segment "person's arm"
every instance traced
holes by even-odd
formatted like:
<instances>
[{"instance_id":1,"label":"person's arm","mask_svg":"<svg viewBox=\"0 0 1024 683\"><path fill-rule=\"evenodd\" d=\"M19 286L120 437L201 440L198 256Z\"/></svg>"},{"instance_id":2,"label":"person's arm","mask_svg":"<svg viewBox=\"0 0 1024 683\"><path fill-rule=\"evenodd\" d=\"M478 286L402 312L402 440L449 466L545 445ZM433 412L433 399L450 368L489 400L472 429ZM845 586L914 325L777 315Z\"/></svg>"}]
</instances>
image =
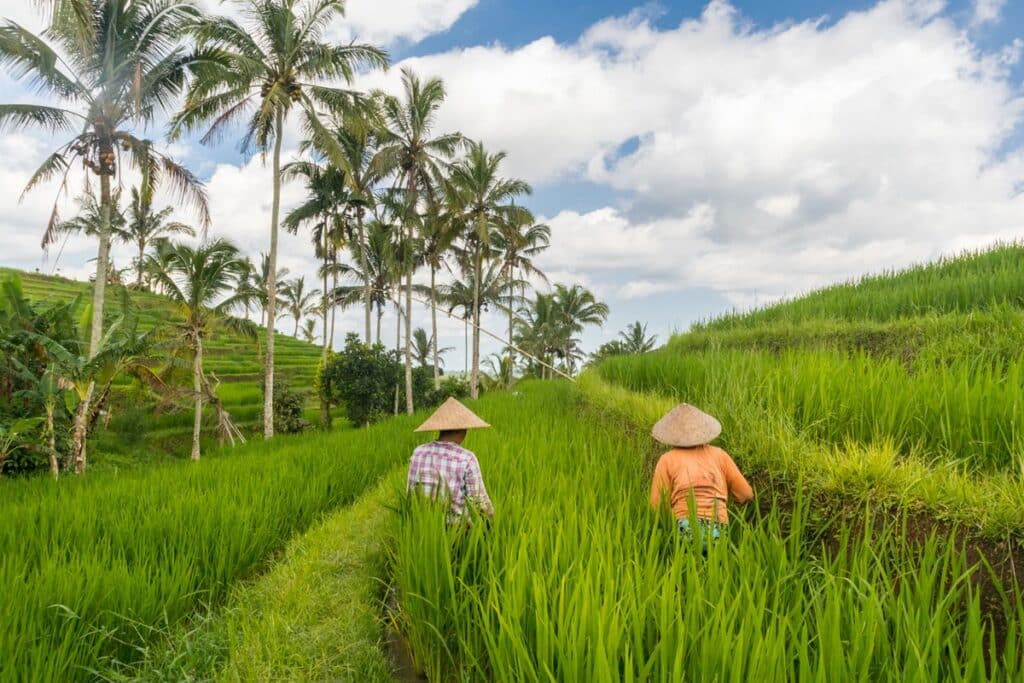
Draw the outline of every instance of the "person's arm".
<instances>
[{"instance_id":1,"label":"person's arm","mask_svg":"<svg viewBox=\"0 0 1024 683\"><path fill-rule=\"evenodd\" d=\"M723 467L729 492L735 502L742 505L750 502L753 498L753 490L729 454L723 450L722 452L723 462Z\"/></svg>"},{"instance_id":2,"label":"person's arm","mask_svg":"<svg viewBox=\"0 0 1024 683\"><path fill-rule=\"evenodd\" d=\"M418 460L414 455L410 462L407 478L407 492L412 492L419 479L419 465Z\"/></svg>"},{"instance_id":3,"label":"person's arm","mask_svg":"<svg viewBox=\"0 0 1024 683\"><path fill-rule=\"evenodd\" d=\"M493 506L486 489L478 462L474 458L467 464L466 479L466 495L467 499L474 501L479 507L489 518L493 518L494 512Z\"/></svg>"},{"instance_id":4,"label":"person's arm","mask_svg":"<svg viewBox=\"0 0 1024 683\"><path fill-rule=\"evenodd\" d=\"M672 490L673 484L664 456L657 463L653 476L650 497L650 503L652 508L659 509L662 504L663 498L666 494L670 495Z\"/></svg>"}]
</instances>

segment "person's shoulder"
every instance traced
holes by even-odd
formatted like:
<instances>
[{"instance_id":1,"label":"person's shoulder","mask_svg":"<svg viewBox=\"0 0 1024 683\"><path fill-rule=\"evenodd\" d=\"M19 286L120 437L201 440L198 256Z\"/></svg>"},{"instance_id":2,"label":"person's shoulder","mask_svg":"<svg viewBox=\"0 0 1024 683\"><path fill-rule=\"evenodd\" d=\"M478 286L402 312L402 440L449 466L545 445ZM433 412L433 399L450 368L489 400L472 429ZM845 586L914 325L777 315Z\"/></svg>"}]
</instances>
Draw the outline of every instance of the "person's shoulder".
<instances>
[{"instance_id":1,"label":"person's shoulder","mask_svg":"<svg viewBox=\"0 0 1024 683\"><path fill-rule=\"evenodd\" d=\"M731 462L732 458L728 451L720 447L712 445L707 446L714 455L714 456L722 460Z\"/></svg>"},{"instance_id":2,"label":"person's shoulder","mask_svg":"<svg viewBox=\"0 0 1024 683\"><path fill-rule=\"evenodd\" d=\"M657 462L660 464L664 462L667 462L676 458L680 455L680 450L676 448L672 448L662 453L658 458Z\"/></svg>"}]
</instances>

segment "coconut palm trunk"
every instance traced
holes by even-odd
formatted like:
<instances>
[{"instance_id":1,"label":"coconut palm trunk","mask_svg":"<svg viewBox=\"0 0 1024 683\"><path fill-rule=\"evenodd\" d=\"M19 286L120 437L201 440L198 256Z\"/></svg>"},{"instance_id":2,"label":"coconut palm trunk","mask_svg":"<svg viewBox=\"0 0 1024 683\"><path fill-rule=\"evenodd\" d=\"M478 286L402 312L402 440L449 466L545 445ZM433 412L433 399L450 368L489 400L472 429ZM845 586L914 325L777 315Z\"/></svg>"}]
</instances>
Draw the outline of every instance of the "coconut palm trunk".
<instances>
[{"instance_id":1,"label":"coconut palm trunk","mask_svg":"<svg viewBox=\"0 0 1024 683\"><path fill-rule=\"evenodd\" d=\"M363 218L363 209L360 205L356 212L358 233L360 242L359 257L361 271L364 275L365 342L368 346L371 342L371 313L373 304L372 295L372 287L369 270L367 254L368 245L366 239ZM377 338L379 343L379 324Z\"/></svg>"},{"instance_id":2,"label":"coconut palm trunk","mask_svg":"<svg viewBox=\"0 0 1024 683\"><path fill-rule=\"evenodd\" d=\"M514 275L514 271L510 272L509 285L508 314L508 345L509 359L508 382L508 388L511 389L513 382L515 358L513 344L513 332L514 322L513 301L515 294L514 282L511 276Z\"/></svg>"},{"instance_id":3,"label":"coconut palm trunk","mask_svg":"<svg viewBox=\"0 0 1024 683\"><path fill-rule=\"evenodd\" d=\"M202 380L203 354L201 337L197 330L195 334L195 350L193 364L194 415L194 421L191 460L196 461L200 460L200 438L202 423L203 400L202 389Z\"/></svg>"},{"instance_id":4,"label":"coconut palm trunk","mask_svg":"<svg viewBox=\"0 0 1024 683\"><path fill-rule=\"evenodd\" d=\"M401 354L401 349L402 307L399 298L395 300L396 323L396 341L395 348L396 358ZM399 411L400 391L400 384L396 381L394 401L394 414L398 415Z\"/></svg>"},{"instance_id":5,"label":"coconut palm trunk","mask_svg":"<svg viewBox=\"0 0 1024 683\"><path fill-rule=\"evenodd\" d=\"M412 248L414 237L412 214L416 209L416 201L417 177L416 168L414 165L410 172L409 183L410 204L408 208L409 213L406 217L407 226L406 273L405 334L405 378L406 400L406 412L411 415L414 411L412 369L412 285L413 269Z\"/></svg>"},{"instance_id":6,"label":"coconut palm trunk","mask_svg":"<svg viewBox=\"0 0 1024 683\"><path fill-rule=\"evenodd\" d=\"M337 270L338 260L338 251L337 247L332 245L331 259L332 267L331 311L330 334L328 349L333 349L333 343L335 336L335 328L337 309L337 305L334 298L338 285L338 274Z\"/></svg>"},{"instance_id":7,"label":"coconut palm trunk","mask_svg":"<svg viewBox=\"0 0 1024 683\"><path fill-rule=\"evenodd\" d=\"M100 187L101 219L96 274L94 283L93 302L89 348L89 359L96 355L102 335L105 294L110 246L111 204L111 176L113 172L110 162L114 155L112 146L107 146L101 150ZM88 387L85 398L81 402L76 413L73 435L72 453L75 474L84 474L87 464L87 441L90 407L95 385L91 382Z\"/></svg>"},{"instance_id":8,"label":"coconut palm trunk","mask_svg":"<svg viewBox=\"0 0 1024 683\"><path fill-rule=\"evenodd\" d=\"M383 308L380 304L377 307L376 340L376 344L381 344L381 333L383 312Z\"/></svg>"},{"instance_id":9,"label":"coconut palm trunk","mask_svg":"<svg viewBox=\"0 0 1024 683\"><path fill-rule=\"evenodd\" d=\"M267 286L267 339L265 356L264 401L264 435L267 440L274 436L274 416L273 403L274 381L274 332L276 316L277 260L278 226L279 220L281 185L280 164L283 133L283 111L278 109L276 116L273 161L273 191L271 225L271 240L268 259L269 267Z\"/></svg>"},{"instance_id":10,"label":"coconut palm trunk","mask_svg":"<svg viewBox=\"0 0 1024 683\"><path fill-rule=\"evenodd\" d=\"M137 274L136 287L141 289L143 281L144 262L145 254L145 242L140 241L139 246L137 266Z\"/></svg>"},{"instance_id":11,"label":"coconut palm trunk","mask_svg":"<svg viewBox=\"0 0 1024 683\"><path fill-rule=\"evenodd\" d=\"M434 378L434 386L435 390L439 390L440 386L440 379L438 341L437 308L436 295L436 269L431 265L431 282L430 286L431 296L432 338L433 370Z\"/></svg>"},{"instance_id":12,"label":"coconut palm trunk","mask_svg":"<svg viewBox=\"0 0 1024 683\"><path fill-rule=\"evenodd\" d=\"M472 354L471 383L471 398L475 399L479 397L479 376L480 350L479 346L480 338L479 330L480 322L479 318L481 306L480 297L480 287L482 275L482 251L478 251L475 258L474 294L473 299L473 315Z\"/></svg>"},{"instance_id":13,"label":"coconut palm trunk","mask_svg":"<svg viewBox=\"0 0 1024 683\"><path fill-rule=\"evenodd\" d=\"M328 294L327 283L328 279L327 268L329 261L329 231L324 227L323 232L323 264L322 283L323 287L322 306L323 342L321 368L326 369L328 358L328 347L329 343L328 332ZM320 409L321 427L325 430L329 429L330 425L329 405L325 394L321 389L320 393ZM331 328L330 339L333 340L333 315L334 309L332 306L331 317Z\"/></svg>"}]
</instances>

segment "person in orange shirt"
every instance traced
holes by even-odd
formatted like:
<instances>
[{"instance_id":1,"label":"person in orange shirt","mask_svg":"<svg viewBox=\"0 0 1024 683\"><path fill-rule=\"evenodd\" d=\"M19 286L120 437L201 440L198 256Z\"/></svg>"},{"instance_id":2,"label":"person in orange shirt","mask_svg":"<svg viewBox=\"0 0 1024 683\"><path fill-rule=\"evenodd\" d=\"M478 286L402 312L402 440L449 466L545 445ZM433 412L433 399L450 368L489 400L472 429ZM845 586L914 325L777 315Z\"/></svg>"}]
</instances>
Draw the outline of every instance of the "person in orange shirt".
<instances>
[{"instance_id":1,"label":"person in orange shirt","mask_svg":"<svg viewBox=\"0 0 1024 683\"><path fill-rule=\"evenodd\" d=\"M721 425L715 418L684 402L678 405L653 427L652 436L660 442L673 447L661 456L654 471L650 501L653 508L658 509L667 501L670 505L680 530L685 534L690 533L691 518L695 518L700 530L706 555L708 541L720 538L719 527L728 524L727 502L730 496L737 504L746 504L754 498L752 489L729 454L709 443L721 433Z\"/></svg>"}]
</instances>

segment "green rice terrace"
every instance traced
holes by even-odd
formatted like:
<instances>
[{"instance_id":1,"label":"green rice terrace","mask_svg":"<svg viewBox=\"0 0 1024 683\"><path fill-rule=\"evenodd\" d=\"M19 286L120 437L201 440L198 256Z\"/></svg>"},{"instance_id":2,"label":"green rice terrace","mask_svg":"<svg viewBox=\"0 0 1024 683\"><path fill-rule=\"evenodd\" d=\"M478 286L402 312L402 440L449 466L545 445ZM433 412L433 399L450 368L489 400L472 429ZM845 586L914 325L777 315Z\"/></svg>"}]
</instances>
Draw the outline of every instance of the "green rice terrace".
<instances>
[{"instance_id":1,"label":"green rice terrace","mask_svg":"<svg viewBox=\"0 0 1024 683\"><path fill-rule=\"evenodd\" d=\"M91 446L95 464L101 467L140 464L171 457L187 457L192 429L192 413L190 407L158 413L154 411L155 403L139 390L139 383L126 375L115 381L108 420L101 422ZM260 355L261 336L254 340L224 331L207 341L204 351L206 374L218 384L217 395L247 438L261 430L263 361ZM311 391L321 355L320 348L287 335L277 334L275 345L275 376L295 390L307 395L306 419L315 423L319 412ZM71 301L82 294L81 305L86 305L91 287L90 283L0 268L0 282L17 271L26 297L31 301L53 303ZM129 299L142 331L181 322L180 309L165 297L143 290L129 290ZM119 296L117 287L111 292L112 302ZM203 430L212 439L213 427Z\"/></svg>"},{"instance_id":2,"label":"green rice terrace","mask_svg":"<svg viewBox=\"0 0 1024 683\"><path fill-rule=\"evenodd\" d=\"M1010 246L826 290L751 313L705 322L649 354L613 357L582 372L577 382L528 380L469 404L495 428L471 433L467 445L477 453L497 513L491 523L447 527L444 509L404 496L410 449L430 437L412 433L425 414L387 419L370 427L255 441L197 464L172 462L79 478L0 482L0 581L15 589L0 592L0 658L3 680L444 681L679 681L684 680L947 681L1020 680L1024 673L1024 613L1018 568L1024 565L1024 381L1018 344L1024 307L1024 247ZM693 402L721 419L720 440L754 484L756 505L736 509L725 538L704 557L648 504L651 469L662 449L649 437L650 426L678 400ZM256 395L256 361L231 339L217 343L220 377ZM300 379L315 355L307 346L285 344ZM34 292L72 294L76 285L31 278ZM155 319L165 310L157 298L141 298Z\"/></svg>"}]
</instances>

